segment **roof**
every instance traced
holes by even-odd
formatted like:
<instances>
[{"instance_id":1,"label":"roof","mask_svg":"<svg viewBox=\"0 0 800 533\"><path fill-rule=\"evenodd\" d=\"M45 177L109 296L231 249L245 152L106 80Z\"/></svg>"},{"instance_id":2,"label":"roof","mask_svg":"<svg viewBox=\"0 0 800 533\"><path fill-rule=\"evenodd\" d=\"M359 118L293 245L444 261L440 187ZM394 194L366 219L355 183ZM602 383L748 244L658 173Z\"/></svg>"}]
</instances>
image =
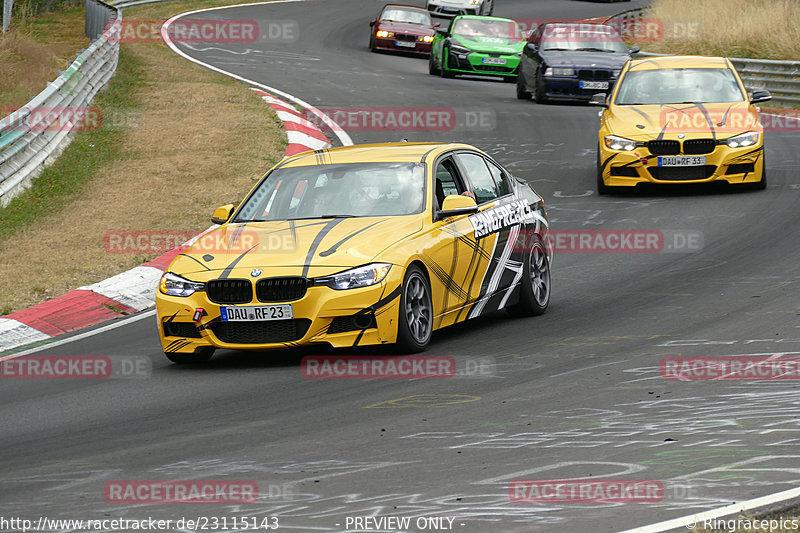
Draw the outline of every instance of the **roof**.
<instances>
[{"instance_id":1,"label":"roof","mask_svg":"<svg viewBox=\"0 0 800 533\"><path fill-rule=\"evenodd\" d=\"M424 157L430 153L439 153L451 149L461 148L468 149L475 149L471 146L459 143L424 143L399 142L395 143L386 143L366 144L334 148L301 153L288 159L281 166L291 167L298 166L308 166L320 164L331 164L369 162L422 162Z\"/></svg>"}]
</instances>

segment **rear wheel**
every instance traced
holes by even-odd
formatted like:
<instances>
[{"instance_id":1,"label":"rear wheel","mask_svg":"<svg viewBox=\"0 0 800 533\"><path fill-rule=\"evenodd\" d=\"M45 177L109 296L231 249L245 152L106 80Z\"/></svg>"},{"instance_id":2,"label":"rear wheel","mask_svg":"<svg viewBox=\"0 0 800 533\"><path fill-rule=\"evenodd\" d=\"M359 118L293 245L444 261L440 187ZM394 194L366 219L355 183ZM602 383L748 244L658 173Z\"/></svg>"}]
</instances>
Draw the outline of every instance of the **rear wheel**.
<instances>
[{"instance_id":1,"label":"rear wheel","mask_svg":"<svg viewBox=\"0 0 800 533\"><path fill-rule=\"evenodd\" d=\"M172 362L176 364L200 364L208 362L215 352L215 348L211 347L205 347L192 354L170 353L165 352L165 356Z\"/></svg>"},{"instance_id":2,"label":"rear wheel","mask_svg":"<svg viewBox=\"0 0 800 533\"><path fill-rule=\"evenodd\" d=\"M535 316L545 313L549 304L551 285L549 262L544 246L537 236L532 244L528 257L523 266L523 277L520 289L521 293L518 303L507 308L509 314L516 317Z\"/></svg>"},{"instance_id":3,"label":"rear wheel","mask_svg":"<svg viewBox=\"0 0 800 533\"><path fill-rule=\"evenodd\" d=\"M412 265L407 272L403 283L400 304L398 326L397 346L403 353L414 353L424 351L428 344L432 335L433 325L433 312L430 286L423 272L419 267Z\"/></svg>"},{"instance_id":4,"label":"rear wheel","mask_svg":"<svg viewBox=\"0 0 800 533\"><path fill-rule=\"evenodd\" d=\"M525 85L524 78L521 71L517 78L516 83L516 94L518 99L523 100L531 100L532 95L527 89Z\"/></svg>"}]
</instances>

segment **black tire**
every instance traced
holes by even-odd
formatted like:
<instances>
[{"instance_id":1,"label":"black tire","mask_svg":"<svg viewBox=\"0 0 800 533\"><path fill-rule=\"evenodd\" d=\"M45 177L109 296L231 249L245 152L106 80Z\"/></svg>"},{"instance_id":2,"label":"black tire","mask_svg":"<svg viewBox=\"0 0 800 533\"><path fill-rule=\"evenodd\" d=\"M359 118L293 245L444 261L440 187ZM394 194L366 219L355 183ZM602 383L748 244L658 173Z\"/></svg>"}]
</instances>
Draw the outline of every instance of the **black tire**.
<instances>
[{"instance_id":1,"label":"black tire","mask_svg":"<svg viewBox=\"0 0 800 533\"><path fill-rule=\"evenodd\" d=\"M521 284L519 302L512 306L507 307L507 311L511 316L518 317L538 316L545 313L549 304L551 289L550 265L545 248L539 237L535 237L530 251L523 266L523 278Z\"/></svg>"},{"instance_id":2,"label":"black tire","mask_svg":"<svg viewBox=\"0 0 800 533\"><path fill-rule=\"evenodd\" d=\"M372 52L376 52L376 42L374 36L371 36L370 38L369 47Z\"/></svg>"},{"instance_id":3,"label":"black tire","mask_svg":"<svg viewBox=\"0 0 800 533\"><path fill-rule=\"evenodd\" d=\"M441 70L437 67L433 52L431 52L429 59L429 74L439 76L437 75L441 75Z\"/></svg>"},{"instance_id":4,"label":"black tire","mask_svg":"<svg viewBox=\"0 0 800 533\"><path fill-rule=\"evenodd\" d=\"M444 78L450 79L455 77L455 74L448 70L445 65L447 61L447 57L449 56L449 49L443 46L442 53L442 62L440 66L441 77Z\"/></svg>"},{"instance_id":5,"label":"black tire","mask_svg":"<svg viewBox=\"0 0 800 533\"><path fill-rule=\"evenodd\" d=\"M541 81L540 70L535 77L534 98L537 104L543 104L547 103L547 98L545 94L544 83Z\"/></svg>"},{"instance_id":6,"label":"black tire","mask_svg":"<svg viewBox=\"0 0 800 533\"><path fill-rule=\"evenodd\" d=\"M523 100L530 100L532 96L530 92L526 90L523 74L520 72L516 80L516 94L518 99Z\"/></svg>"},{"instance_id":7,"label":"black tire","mask_svg":"<svg viewBox=\"0 0 800 533\"><path fill-rule=\"evenodd\" d=\"M506 83L516 83L518 76L504 76L502 80Z\"/></svg>"},{"instance_id":8,"label":"black tire","mask_svg":"<svg viewBox=\"0 0 800 533\"><path fill-rule=\"evenodd\" d=\"M609 194L613 191L612 187L607 186L604 181L602 175L602 167L600 159L600 149L598 144L597 153L596 173L597 177L597 189L598 195L605 195Z\"/></svg>"},{"instance_id":9,"label":"black tire","mask_svg":"<svg viewBox=\"0 0 800 533\"><path fill-rule=\"evenodd\" d=\"M172 362L176 364L202 364L208 362L214 354L216 348L210 347L205 347L192 354L170 353L165 352L165 356Z\"/></svg>"},{"instance_id":10,"label":"black tire","mask_svg":"<svg viewBox=\"0 0 800 533\"><path fill-rule=\"evenodd\" d=\"M402 285L398 323L397 348L403 353L417 353L425 350L432 336L433 324L433 310L430 285L422 270L413 264L407 271Z\"/></svg>"}]
</instances>

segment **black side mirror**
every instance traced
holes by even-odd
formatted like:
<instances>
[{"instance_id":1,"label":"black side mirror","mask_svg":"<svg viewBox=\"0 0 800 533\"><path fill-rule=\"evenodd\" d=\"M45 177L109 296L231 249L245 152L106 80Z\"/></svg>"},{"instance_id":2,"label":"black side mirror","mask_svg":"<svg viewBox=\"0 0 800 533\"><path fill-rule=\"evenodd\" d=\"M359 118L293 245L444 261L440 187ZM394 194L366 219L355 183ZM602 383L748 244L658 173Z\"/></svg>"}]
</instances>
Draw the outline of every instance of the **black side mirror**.
<instances>
[{"instance_id":1,"label":"black side mirror","mask_svg":"<svg viewBox=\"0 0 800 533\"><path fill-rule=\"evenodd\" d=\"M754 90L750 99L750 104L754 104L771 100L772 97L768 90Z\"/></svg>"},{"instance_id":2,"label":"black side mirror","mask_svg":"<svg viewBox=\"0 0 800 533\"><path fill-rule=\"evenodd\" d=\"M369 27L373 27L377 22L377 20L374 20L370 21L369 25L371 26Z\"/></svg>"},{"instance_id":3,"label":"black side mirror","mask_svg":"<svg viewBox=\"0 0 800 533\"><path fill-rule=\"evenodd\" d=\"M640 48L637 46L633 46L629 51L630 54L635 54L639 52L640 52Z\"/></svg>"},{"instance_id":4,"label":"black side mirror","mask_svg":"<svg viewBox=\"0 0 800 533\"><path fill-rule=\"evenodd\" d=\"M591 98L588 103L592 105L608 108L607 97L606 93L595 93Z\"/></svg>"},{"instance_id":5,"label":"black side mirror","mask_svg":"<svg viewBox=\"0 0 800 533\"><path fill-rule=\"evenodd\" d=\"M525 47L528 51L535 52L537 52L538 48L537 48L536 44L532 43L528 43Z\"/></svg>"}]
</instances>

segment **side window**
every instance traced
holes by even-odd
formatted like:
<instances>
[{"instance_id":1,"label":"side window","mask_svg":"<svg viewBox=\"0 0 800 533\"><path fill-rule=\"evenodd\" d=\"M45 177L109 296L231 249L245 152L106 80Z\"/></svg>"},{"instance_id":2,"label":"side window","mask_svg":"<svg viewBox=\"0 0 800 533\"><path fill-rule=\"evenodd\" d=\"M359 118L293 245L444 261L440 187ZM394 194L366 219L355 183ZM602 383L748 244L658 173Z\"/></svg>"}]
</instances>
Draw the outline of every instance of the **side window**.
<instances>
[{"instance_id":1,"label":"side window","mask_svg":"<svg viewBox=\"0 0 800 533\"><path fill-rule=\"evenodd\" d=\"M434 190L439 209L445 197L449 195L457 195L464 190L458 179L458 173L455 164L452 159L448 157L439 162L436 169L436 181Z\"/></svg>"},{"instance_id":2,"label":"side window","mask_svg":"<svg viewBox=\"0 0 800 533\"><path fill-rule=\"evenodd\" d=\"M477 204L481 204L496 199L499 195L495 182L483 157L477 154L463 153L456 156L466 171L468 179L473 187L472 191L475 195Z\"/></svg>"},{"instance_id":3,"label":"side window","mask_svg":"<svg viewBox=\"0 0 800 533\"><path fill-rule=\"evenodd\" d=\"M496 189L498 192L498 196L503 196L511 193L507 177L504 174L503 170L491 161L485 160L488 166L496 185Z\"/></svg>"}]
</instances>

